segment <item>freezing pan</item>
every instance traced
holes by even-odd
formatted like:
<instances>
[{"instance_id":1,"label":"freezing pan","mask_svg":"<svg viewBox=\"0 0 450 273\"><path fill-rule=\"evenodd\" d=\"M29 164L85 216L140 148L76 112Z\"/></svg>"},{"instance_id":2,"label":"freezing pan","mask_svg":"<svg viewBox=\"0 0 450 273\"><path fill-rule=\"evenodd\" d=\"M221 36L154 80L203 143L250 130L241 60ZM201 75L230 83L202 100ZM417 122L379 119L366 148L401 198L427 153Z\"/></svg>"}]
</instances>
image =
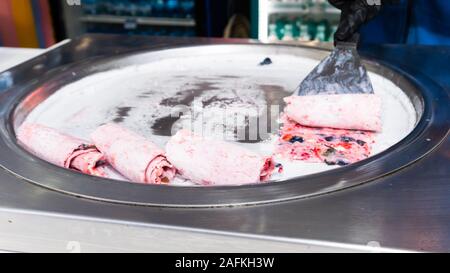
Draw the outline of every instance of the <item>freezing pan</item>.
<instances>
[{"instance_id":1,"label":"freezing pan","mask_svg":"<svg viewBox=\"0 0 450 273\"><path fill-rule=\"evenodd\" d=\"M193 108L196 97L206 94L202 100L211 104L235 99L244 97L238 104L246 108L259 103L255 97L264 92L263 105L277 104L294 89L295 85L326 52L320 50L266 45L250 45L226 44L204 45L200 44L193 46L176 46L159 48L150 51L122 54L77 63L36 79L36 84L17 92L11 91L11 104L5 108L10 118L6 128L7 133L8 160L2 164L10 171L19 175L31 182L59 191L83 197L131 204L193 207L198 206L221 206L263 203L303 198L346 188L367 182L396 171L421 158L440 142L446 131L443 127L438 137L427 135L433 131L432 118L436 110L426 96L407 78L383 66L371 62L367 63L369 70L382 77L375 80L375 85L393 85L384 91L386 101L407 100L391 107L395 109L406 107L403 112L388 110L391 115L385 118L384 123L393 122L381 138L388 138L397 131L405 136L397 143L369 159L347 167L331 170L323 169L308 175L295 174L280 178L281 182L232 187L163 187L155 185L133 185L86 176L51 166L28 154L15 143L14 131L24 120L44 124L85 139L98 126L109 121L124 124L156 140L163 146L177 125L170 111L180 105ZM259 67L257 62L270 55L274 63L271 67ZM317 168L317 164L309 164L305 169ZM217 98L226 95L227 91L234 97ZM404 128L409 122L413 129ZM293 171L302 167L290 166Z\"/></svg>"},{"instance_id":2,"label":"freezing pan","mask_svg":"<svg viewBox=\"0 0 450 273\"><path fill-rule=\"evenodd\" d=\"M33 156L16 143L15 130L27 119L44 123L81 137L100 123L114 121L135 128L143 128L141 133L150 135L162 143L169 134L168 130L176 121L162 118L158 124L149 124L142 116L140 105L128 103L127 97L118 97L126 104L122 105L110 101L108 107L102 107L103 102L118 96L115 89L107 96L101 82L95 82L99 88L89 88L89 76L118 71L110 81L121 79L123 69L136 70L136 76L141 72L139 66L154 63L162 64L169 58L176 69L189 71L216 70L216 75L194 74L185 83L196 81L213 82L213 87L234 83L241 91L243 82L251 87L256 78L254 69L274 69L258 66L260 59L255 58L255 67L239 73L246 75L246 79L238 80L234 74L212 67L222 60L213 60L209 63L190 63L211 56L226 55L223 64L232 56L243 58L241 70L245 69L248 60L242 56L271 56L275 66L278 56L290 56L294 59L305 60L313 65L327 54L326 50L316 48L257 44L251 42L196 39L176 39L91 35L84 36L8 71L10 87L1 91L0 165L9 179L28 189L36 188L48 194L60 194L69 200L75 199L80 204L67 207L66 213L88 213L83 207L92 206L121 209L115 212L93 213L92 217L111 217L121 221L131 217L134 221L242 232L272 236L305 237L314 239L356 243L360 238L351 239L344 235L346 225L364 218L361 214L346 224L334 217L320 220L310 215L328 215L320 209L343 209L341 215L351 216L349 201L358 196L358 191L384 186L391 187L404 173L432 173L421 162L448 147L445 143L449 129L448 92L417 69L407 69L379 59L380 54L364 61L372 75L379 78L381 85L395 86L399 94L411 104L410 120L412 127L405 136L368 159L342 168L314 171L302 176L294 175L269 183L242 186L214 187L143 185L89 176L60 168ZM263 101L278 100L289 92L294 81L289 67L284 74L290 83L284 86L280 80L283 75L274 75L270 80L278 83L270 85L262 80L261 92L266 92ZM165 86L158 85L156 89L161 90L183 80L175 75L147 73L149 83L152 79L171 79ZM443 166L448 163L448 157L436 162L432 178L442 182L446 171ZM93 100L103 112L95 114L72 107ZM182 98L189 100L211 86L195 83ZM194 218L208 215L208 221L195 224L183 216L176 220L180 209ZM249 217L248 221L254 225L234 226L235 220L226 225L223 219ZM71 123L67 121L57 105L67 105L67 112L80 110L81 115L72 115ZM314 224L325 226L328 221L337 225L334 232L322 228L308 234ZM148 88L147 94L140 94L142 101L155 99L154 88ZM403 242L389 246L403 248L416 248ZM256 145L263 140L243 141L240 145ZM298 83L303 72L309 69L307 65L298 68ZM139 86L128 80L129 93ZM164 210L165 216L158 218L158 208ZM151 221L145 215L147 211L154 216ZM90 92L98 92L99 97L92 97ZM49 203L45 206L52 211L53 204ZM371 207L360 203L359 209ZM310 222L300 224L302 217ZM59 92L68 92L63 96L58 97ZM384 191L374 191L374 197ZM343 195L353 196L342 199L338 198ZM408 181L401 182L408 188ZM75 91L84 90L84 95ZM331 204L333 198L340 199ZM104 78L106 87L109 80ZM298 227L289 229L288 225ZM275 230L283 231L277 235ZM169 98L166 102L171 107Z\"/></svg>"}]
</instances>

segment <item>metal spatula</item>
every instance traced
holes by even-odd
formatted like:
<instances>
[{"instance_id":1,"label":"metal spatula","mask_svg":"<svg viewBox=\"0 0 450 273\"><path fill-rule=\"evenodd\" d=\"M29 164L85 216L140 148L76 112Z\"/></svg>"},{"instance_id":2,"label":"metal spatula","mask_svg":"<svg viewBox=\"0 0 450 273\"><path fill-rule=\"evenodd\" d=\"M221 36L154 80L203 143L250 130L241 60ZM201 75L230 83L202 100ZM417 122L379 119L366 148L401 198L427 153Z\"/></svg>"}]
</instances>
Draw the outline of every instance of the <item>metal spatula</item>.
<instances>
[{"instance_id":1,"label":"metal spatula","mask_svg":"<svg viewBox=\"0 0 450 273\"><path fill-rule=\"evenodd\" d=\"M303 96L305 95L346 94L372 94L374 93L372 85L365 67L362 65L361 60L356 48L358 43L354 42L339 42L329 56L322 60L319 65L315 67L313 71L307 76L299 86L294 94Z\"/></svg>"}]
</instances>

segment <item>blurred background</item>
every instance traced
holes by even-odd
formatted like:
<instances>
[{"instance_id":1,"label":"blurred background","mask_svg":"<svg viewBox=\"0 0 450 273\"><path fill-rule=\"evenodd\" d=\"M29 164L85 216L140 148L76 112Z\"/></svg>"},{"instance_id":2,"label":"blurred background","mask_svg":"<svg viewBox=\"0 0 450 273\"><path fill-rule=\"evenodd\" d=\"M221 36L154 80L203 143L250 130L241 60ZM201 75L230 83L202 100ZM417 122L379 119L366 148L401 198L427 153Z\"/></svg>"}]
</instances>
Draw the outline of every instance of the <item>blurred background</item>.
<instances>
[{"instance_id":1,"label":"blurred background","mask_svg":"<svg viewBox=\"0 0 450 273\"><path fill-rule=\"evenodd\" d=\"M325 0L0 0L0 46L17 47L45 48L67 38L72 38L85 33L109 33L129 35L149 35L153 36L251 38L267 42L294 43L331 43L339 21L340 11L336 9ZM446 44L450 44L450 0L399 0L397 4L386 5L378 17L365 26L362 31L362 44L371 43Z\"/></svg>"}]
</instances>

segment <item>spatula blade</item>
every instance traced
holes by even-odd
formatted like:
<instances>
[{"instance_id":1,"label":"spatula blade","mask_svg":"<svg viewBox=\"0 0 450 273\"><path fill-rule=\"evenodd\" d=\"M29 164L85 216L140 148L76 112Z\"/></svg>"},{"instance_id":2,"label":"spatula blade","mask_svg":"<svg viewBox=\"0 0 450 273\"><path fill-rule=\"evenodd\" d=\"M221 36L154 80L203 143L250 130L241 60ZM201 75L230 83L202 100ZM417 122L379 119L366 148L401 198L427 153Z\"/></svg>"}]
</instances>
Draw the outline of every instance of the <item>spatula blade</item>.
<instances>
[{"instance_id":1,"label":"spatula blade","mask_svg":"<svg viewBox=\"0 0 450 273\"><path fill-rule=\"evenodd\" d=\"M295 93L297 95L312 95L341 94L372 94L374 93L372 85L366 69L362 64L358 52L357 54L356 46L348 46L342 45L335 48L328 57L321 61L319 65L315 67L313 71L307 76L299 86Z\"/></svg>"}]
</instances>

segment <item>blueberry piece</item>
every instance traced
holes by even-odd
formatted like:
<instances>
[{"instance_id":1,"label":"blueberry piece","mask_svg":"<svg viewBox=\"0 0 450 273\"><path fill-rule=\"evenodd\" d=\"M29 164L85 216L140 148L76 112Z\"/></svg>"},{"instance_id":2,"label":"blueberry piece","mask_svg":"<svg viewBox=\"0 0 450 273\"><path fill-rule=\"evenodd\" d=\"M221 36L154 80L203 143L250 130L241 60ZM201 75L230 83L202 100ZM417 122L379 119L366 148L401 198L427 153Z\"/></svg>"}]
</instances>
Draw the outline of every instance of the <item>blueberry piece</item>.
<instances>
[{"instance_id":1,"label":"blueberry piece","mask_svg":"<svg viewBox=\"0 0 450 273\"><path fill-rule=\"evenodd\" d=\"M359 145L363 146L367 143L364 141L360 140L356 140L356 141Z\"/></svg>"},{"instance_id":2,"label":"blueberry piece","mask_svg":"<svg viewBox=\"0 0 450 273\"><path fill-rule=\"evenodd\" d=\"M268 65L272 64L272 60L268 57L266 57L262 62L261 61L259 65L263 66L264 65Z\"/></svg>"},{"instance_id":3,"label":"blueberry piece","mask_svg":"<svg viewBox=\"0 0 450 273\"><path fill-rule=\"evenodd\" d=\"M355 139L351 137L343 136L341 137L341 141L346 142L356 141L355 140Z\"/></svg>"},{"instance_id":4,"label":"blueberry piece","mask_svg":"<svg viewBox=\"0 0 450 273\"><path fill-rule=\"evenodd\" d=\"M349 163L346 162L342 160L339 160L335 163L337 163L337 165L341 166L345 166L349 164Z\"/></svg>"},{"instance_id":5,"label":"blueberry piece","mask_svg":"<svg viewBox=\"0 0 450 273\"><path fill-rule=\"evenodd\" d=\"M282 166L282 164L280 163L278 163L274 166L277 168L283 167Z\"/></svg>"},{"instance_id":6,"label":"blueberry piece","mask_svg":"<svg viewBox=\"0 0 450 273\"><path fill-rule=\"evenodd\" d=\"M334 139L334 137L332 136L327 136L329 137L325 137L325 140L329 142L333 141Z\"/></svg>"},{"instance_id":7,"label":"blueberry piece","mask_svg":"<svg viewBox=\"0 0 450 273\"><path fill-rule=\"evenodd\" d=\"M304 142L304 139L303 138L298 136L296 136L292 137L289 141L291 143L299 142L302 143Z\"/></svg>"}]
</instances>

